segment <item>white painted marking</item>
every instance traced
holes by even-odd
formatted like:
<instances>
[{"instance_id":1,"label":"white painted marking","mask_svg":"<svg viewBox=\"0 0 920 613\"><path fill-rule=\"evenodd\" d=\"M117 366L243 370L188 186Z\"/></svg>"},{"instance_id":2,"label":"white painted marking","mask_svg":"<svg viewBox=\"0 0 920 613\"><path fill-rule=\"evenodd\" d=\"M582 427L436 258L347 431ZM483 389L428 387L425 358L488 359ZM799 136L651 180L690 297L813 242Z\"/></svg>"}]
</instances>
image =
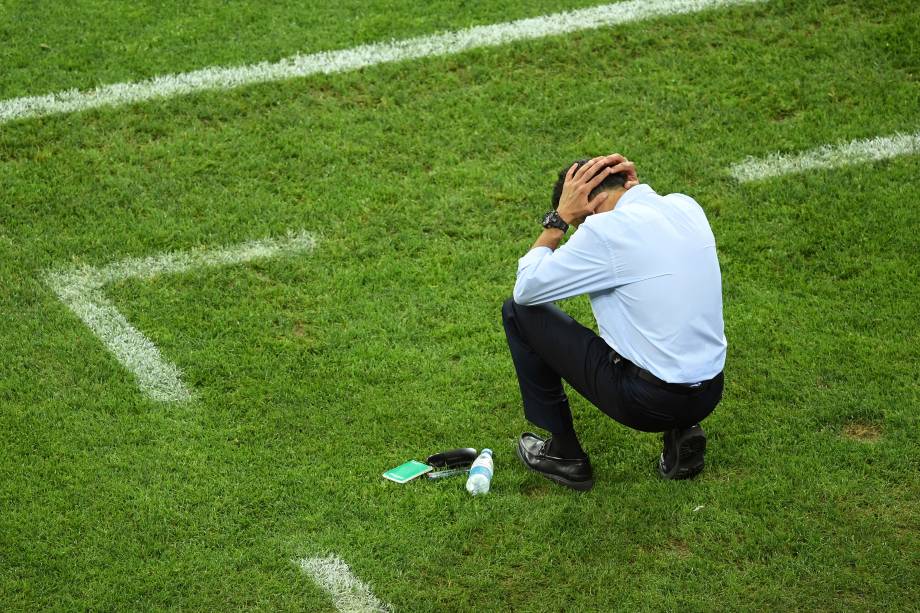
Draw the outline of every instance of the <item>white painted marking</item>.
<instances>
[{"instance_id":1,"label":"white painted marking","mask_svg":"<svg viewBox=\"0 0 920 613\"><path fill-rule=\"evenodd\" d=\"M762 159L750 157L744 161L731 167L730 174L741 183L817 169L828 169L881 160L899 156L920 153L920 131L910 134L896 134L891 136L860 140L854 140L847 143L835 145L825 145L799 154L783 155L774 154Z\"/></svg>"},{"instance_id":2,"label":"white painted marking","mask_svg":"<svg viewBox=\"0 0 920 613\"><path fill-rule=\"evenodd\" d=\"M100 267L86 266L46 271L43 278L64 304L70 308L100 339L124 367L134 374L142 391L154 400L180 402L189 400L193 395L181 380L181 371L173 364L165 360L153 342L132 326L103 294L102 289L105 285L127 279L150 279L161 274L181 273L197 269L231 265L312 250L315 245L315 238L304 230L281 238L268 238L210 250L195 250L184 252L169 252L145 258L130 258Z\"/></svg>"},{"instance_id":3,"label":"white painted marking","mask_svg":"<svg viewBox=\"0 0 920 613\"><path fill-rule=\"evenodd\" d=\"M346 563L336 556L305 558L297 561L303 572L311 576L318 585L330 595L337 609L344 613L377 613L390 611L390 606L380 601L372 592L368 585L353 575Z\"/></svg>"},{"instance_id":4,"label":"white painted marking","mask_svg":"<svg viewBox=\"0 0 920 613\"><path fill-rule=\"evenodd\" d=\"M292 56L273 63L266 62L234 67L209 67L185 73L158 76L142 81L111 84L84 91L74 89L45 95L15 98L0 102L0 124L10 121L108 106L116 106L161 98L167 98L210 90L226 90L252 84L284 80L312 75L345 72L376 65L434 56L457 54L472 49L497 46L517 41L547 37L663 16L696 12L711 8L759 3L766 0L631 0L626 2L605 5L402 40L364 45L348 49Z\"/></svg>"}]
</instances>

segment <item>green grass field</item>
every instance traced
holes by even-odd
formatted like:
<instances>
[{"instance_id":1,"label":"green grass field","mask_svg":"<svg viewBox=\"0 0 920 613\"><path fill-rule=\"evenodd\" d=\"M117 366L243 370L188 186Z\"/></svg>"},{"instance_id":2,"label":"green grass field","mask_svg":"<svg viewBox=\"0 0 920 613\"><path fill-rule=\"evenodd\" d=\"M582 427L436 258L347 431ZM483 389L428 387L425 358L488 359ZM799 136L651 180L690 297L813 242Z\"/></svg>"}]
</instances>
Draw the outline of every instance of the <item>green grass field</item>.
<instances>
[{"instance_id":1,"label":"green grass field","mask_svg":"<svg viewBox=\"0 0 920 613\"><path fill-rule=\"evenodd\" d=\"M0 124L0 608L7 610L335 610L333 600L295 562L302 557L337 555L395 611L916 610L920 595L920 162L916 155L739 184L725 170L741 159L920 129L920 21L914 0L773 0L333 74ZM694 482L663 482L654 471L661 437L626 430L573 394L576 426L595 467L597 486L581 496L525 471L512 450L526 424L500 321L500 306L513 287L517 260L534 241L556 171L576 157L622 151L657 191L693 194L709 216L719 247L729 350L724 401L708 421L707 470ZM584 0L520 0L504 3L430 1L227 3L0 0L0 100L132 80L215 65L237 65L591 6ZM111 284L105 295L177 367L196 396L188 403L155 402L41 278L48 269L235 244L303 229L319 237L312 253ZM379 477L386 468L453 446L493 447L497 470L490 495L472 499L457 480L396 485ZM586 297L563 305L586 325L593 322Z\"/></svg>"}]
</instances>

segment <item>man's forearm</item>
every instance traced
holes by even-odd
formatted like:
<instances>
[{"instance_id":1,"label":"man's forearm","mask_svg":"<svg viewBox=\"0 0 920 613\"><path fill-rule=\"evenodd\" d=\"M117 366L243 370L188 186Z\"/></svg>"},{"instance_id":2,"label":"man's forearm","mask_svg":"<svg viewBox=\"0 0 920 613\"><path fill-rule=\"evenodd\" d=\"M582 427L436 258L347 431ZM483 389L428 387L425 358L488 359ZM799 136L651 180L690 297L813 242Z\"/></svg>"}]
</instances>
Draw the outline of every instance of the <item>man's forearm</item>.
<instances>
[{"instance_id":1,"label":"man's forearm","mask_svg":"<svg viewBox=\"0 0 920 613\"><path fill-rule=\"evenodd\" d=\"M561 229L553 228L545 228L531 248L532 249L539 247L547 247L555 251L558 247L565 233Z\"/></svg>"}]
</instances>

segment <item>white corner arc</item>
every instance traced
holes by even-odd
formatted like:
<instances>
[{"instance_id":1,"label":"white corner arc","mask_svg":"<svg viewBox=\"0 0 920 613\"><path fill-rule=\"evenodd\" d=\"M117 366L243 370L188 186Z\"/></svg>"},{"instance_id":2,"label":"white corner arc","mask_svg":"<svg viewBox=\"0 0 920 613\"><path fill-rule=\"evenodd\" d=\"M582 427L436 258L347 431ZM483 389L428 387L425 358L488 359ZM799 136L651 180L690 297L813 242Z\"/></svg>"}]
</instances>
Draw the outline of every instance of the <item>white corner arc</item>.
<instances>
[{"instance_id":1,"label":"white corner arc","mask_svg":"<svg viewBox=\"0 0 920 613\"><path fill-rule=\"evenodd\" d=\"M134 327L127 320L106 297L102 291L105 285L127 279L148 279L161 274L172 274L205 268L226 266L313 250L316 238L308 232L301 231L279 238L267 238L209 250L192 250L184 252L168 252L144 258L129 258L100 267L82 266L45 271L43 278L62 302L96 335L123 366L135 376L138 386L151 399L167 402L183 402L191 399L192 393L183 382L180 369L164 358L154 343Z\"/></svg>"}]
</instances>

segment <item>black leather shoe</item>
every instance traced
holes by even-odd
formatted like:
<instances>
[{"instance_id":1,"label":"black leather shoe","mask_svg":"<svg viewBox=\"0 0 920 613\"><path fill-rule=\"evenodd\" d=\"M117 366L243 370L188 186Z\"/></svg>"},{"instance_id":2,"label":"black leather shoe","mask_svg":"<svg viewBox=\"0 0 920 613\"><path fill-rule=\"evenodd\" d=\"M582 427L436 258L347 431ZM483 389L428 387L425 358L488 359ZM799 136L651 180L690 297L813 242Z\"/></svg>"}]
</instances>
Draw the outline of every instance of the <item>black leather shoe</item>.
<instances>
[{"instance_id":1,"label":"black leather shoe","mask_svg":"<svg viewBox=\"0 0 920 613\"><path fill-rule=\"evenodd\" d=\"M659 461L658 472L664 479L689 479L700 473L704 467L704 457L707 441L705 433L701 426L698 424L686 429L676 429L665 432L663 436L663 450Z\"/></svg>"},{"instance_id":2,"label":"black leather shoe","mask_svg":"<svg viewBox=\"0 0 920 613\"><path fill-rule=\"evenodd\" d=\"M575 459L555 457L545 454L550 439L545 440L534 434L528 432L521 435L517 448L518 455L522 462L529 468L556 482L576 490L583 491L591 489L594 484L593 471L588 457Z\"/></svg>"}]
</instances>

